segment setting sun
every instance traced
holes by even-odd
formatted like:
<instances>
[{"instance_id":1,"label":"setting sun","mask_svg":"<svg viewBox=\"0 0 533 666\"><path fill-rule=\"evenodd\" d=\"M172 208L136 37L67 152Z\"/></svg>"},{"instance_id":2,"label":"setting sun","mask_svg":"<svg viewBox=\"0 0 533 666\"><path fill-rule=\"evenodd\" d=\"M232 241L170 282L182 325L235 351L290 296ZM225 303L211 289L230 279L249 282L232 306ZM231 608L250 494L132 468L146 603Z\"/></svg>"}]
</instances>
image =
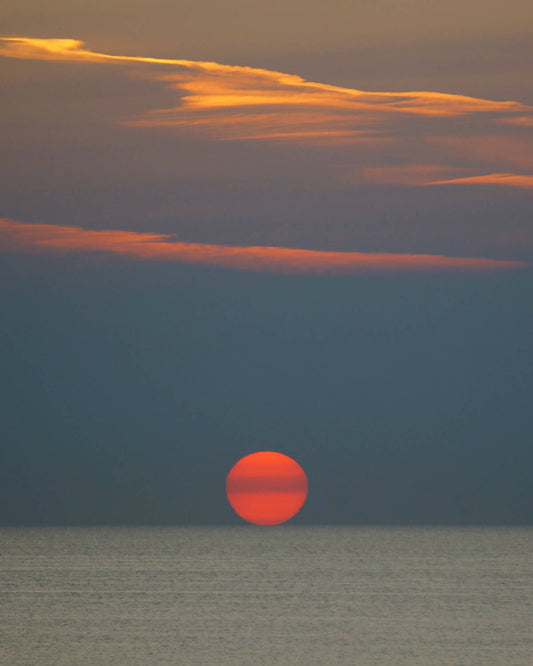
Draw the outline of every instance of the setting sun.
<instances>
[{"instance_id":1,"label":"setting sun","mask_svg":"<svg viewBox=\"0 0 533 666\"><path fill-rule=\"evenodd\" d=\"M300 510L307 496L308 487L306 474L298 463L284 454L270 451L263 451L251 454L239 460L230 471L226 480L226 493L231 506L240 517L249 522L259 525L275 525L285 522L291 518Z\"/></svg>"}]
</instances>

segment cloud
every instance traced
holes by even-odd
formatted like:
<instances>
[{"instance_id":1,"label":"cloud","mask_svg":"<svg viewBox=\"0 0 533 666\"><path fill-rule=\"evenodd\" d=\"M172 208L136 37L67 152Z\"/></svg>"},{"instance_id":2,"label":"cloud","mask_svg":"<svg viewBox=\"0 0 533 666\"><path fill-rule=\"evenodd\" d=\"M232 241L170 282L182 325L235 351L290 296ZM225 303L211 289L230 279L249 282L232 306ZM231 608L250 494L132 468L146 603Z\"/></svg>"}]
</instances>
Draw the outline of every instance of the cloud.
<instances>
[{"instance_id":1,"label":"cloud","mask_svg":"<svg viewBox=\"0 0 533 666\"><path fill-rule=\"evenodd\" d=\"M259 475L255 474L232 474L227 480L226 487L228 492L233 493L249 493L253 495L260 492L293 493L301 493L307 491L307 480L305 476L301 474L278 473L278 472L266 475Z\"/></svg>"},{"instance_id":2,"label":"cloud","mask_svg":"<svg viewBox=\"0 0 533 666\"><path fill-rule=\"evenodd\" d=\"M366 272L395 272L459 270L478 271L529 267L524 262L479 258L449 257L441 255L319 251L295 248L255 246L236 246L178 242L173 235L114 230L88 230L78 227L23 223L9 219L0 219L0 238L4 251L29 252L56 254L83 252L104 252L140 260L156 260L268 273L332 275Z\"/></svg>"},{"instance_id":3,"label":"cloud","mask_svg":"<svg viewBox=\"0 0 533 666\"><path fill-rule=\"evenodd\" d=\"M533 188L533 175L525 174L501 173L493 173L481 175L460 175L472 169L427 165L404 165L388 167L364 168L353 171L345 170L341 177L345 182L388 185L423 186L450 185L494 185L512 187Z\"/></svg>"},{"instance_id":4,"label":"cloud","mask_svg":"<svg viewBox=\"0 0 533 666\"><path fill-rule=\"evenodd\" d=\"M385 184L396 185L419 186L426 185L433 179L456 173L457 169L448 167L429 165L414 165L409 165L362 168L351 172L347 170L341 176L346 182L372 184Z\"/></svg>"},{"instance_id":5,"label":"cloud","mask_svg":"<svg viewBox=\"0 0 533 666\"><path fill-rule=\"evenodd\" d=\"M486 116L492 120L519 118L521 123L532 115L533 108L514 101L493 101L466 96L429 91L401 92L372 92L308 81L299 76L260 68L226 65L214 62L113 55L94 52L84 48L84 42L72 39L42 39L20 37L1 39L0 55L13 58L117 64L145 64L159 66L157 71L149 76L180 92L179 104L172 108L155 110L127 123L147 127L188 127L221 139L318 139L322 141L329 136L334 142L340 137L347 138L391 133L396 121L414 118L431 120Z\"/></svg>"},{"instance_id":6,"label":"cloud","mask_svg":"<svg viewBox=\"0 0 533 666\"><path fill-rule=\"evenodd\" d=\"M518 116L514 117L505 118L501 119L500 122L517 125L522 126L533 127L533 116Z\"/></svg>"},{"instance_id":7,"label":"cloud","mask_svg":"<svg viewBox=\"0 0 533 666\"><path fill-rule=\"evenodd\" d=\"M263 141L318 145L341 149L353 146L351 163L339 168L337 151L323 151L321 155L342 183L349 186L360 183L392 184L405 186L494 183L484 173L505 174L496 184L529 188L532 161L533 145L527 133L533 122L533 107L514 101L497 101L433 91L371 92L305 80L300 76L266 69L222 64L216 62L115 55L90 51L82 41L71 39L40 39L28 37L0 38L0 55L11 58L90 63L136 67L136 72L176 91L176 104L169 108L152 110L135 117L124 117L120 124L132 127L191 133L215 141Z\"/></svg>"},{"instance_id":8,"label":"cloud","mask_svg":"<svg viewBox=\"0 0 533 666\"><path fill-rule=\"evenodd\" d=\"M427 184L436 185L467 185L471 184L478 185L490 185L507 186L525 188L533 188L533 175L523 174L501 173L492 173L483 175L458 178L436 181Z\"/></svg>"}]
</instances>

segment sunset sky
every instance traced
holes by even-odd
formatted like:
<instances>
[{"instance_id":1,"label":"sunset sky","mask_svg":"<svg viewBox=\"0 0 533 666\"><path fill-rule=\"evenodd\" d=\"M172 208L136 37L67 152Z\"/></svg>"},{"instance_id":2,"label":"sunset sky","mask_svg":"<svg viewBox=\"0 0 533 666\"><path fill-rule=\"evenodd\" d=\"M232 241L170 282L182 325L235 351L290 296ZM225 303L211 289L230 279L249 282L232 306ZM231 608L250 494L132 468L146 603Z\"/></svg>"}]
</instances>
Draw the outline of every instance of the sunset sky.
<instances>
[{"instance_id":1,"label":"sunset sky","mask_svg":"<svg viewBox=\"0 0 533 666\"><path fill-rule=\"evenodd\" d=\"M5 413L1 444L1 524L238 524L224 497L225 474L240 457L257 450L279 451L297 459L308 475L310 496L294 523L531 523L531 403L533 399L533 6L527 0L364 2L146 1L0 0L0 229L2 402Z\"/></svg>"}]
</instances>

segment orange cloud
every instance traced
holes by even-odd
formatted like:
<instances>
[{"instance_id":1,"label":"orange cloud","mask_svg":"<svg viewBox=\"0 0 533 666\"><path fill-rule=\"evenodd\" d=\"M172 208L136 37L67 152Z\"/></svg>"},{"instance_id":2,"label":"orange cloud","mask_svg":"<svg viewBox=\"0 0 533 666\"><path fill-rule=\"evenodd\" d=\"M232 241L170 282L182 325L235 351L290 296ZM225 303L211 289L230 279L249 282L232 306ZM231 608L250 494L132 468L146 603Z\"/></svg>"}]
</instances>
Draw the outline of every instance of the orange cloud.
<instances>
[{"instance_id":1,"label":"orange cloud","mask_svg":"<svg viewBox=\"0 0 533 666\"><path fill-rule=\"evenodd\" d=\"M476 171L513 173L514 172L529 173L533 171L533 138L527 128L518 135L516 133L508 135L493 135L484 132L480 134L460 137L454 136L436 136L429 138L427 142L440 156L444 160L454 160L454 164L464 164L468 162ZM480 163L486 166L480 168Z\"/></svg>"},{"instance_id":2,"label":"orange cloud","mask_svg":"<svg viewBox=\"0 0 533 666\"><path fill-rule=\"evenodd\" d=\"M501 122L520 126L533 127L533 116L515 116L517 117L504 118L499 121Z\"/></svg>"},{"instance_id":3,"label":"orange cloud","mask_svg":"<svg viewBox=\"0 0 533 666\"><path fill-rule=\"evenodd\" d=\"M512 186L510 187L533 188L533 175L505 173L492 173L483 175L458 178L446 180L435 181L428 184L437 185L463 185L461 184Z\"/></svg>"},{"instance_id":4,"label":"orange cloud","mask_svg":"<svg viewBox=\"0 0 533 666\"><path fill-rule=\"evenodd\" d=\"M373 184L405 185L408 186L420 186L427 185L431 180L445 175L456 174L458 169L450 167L427 165L398 165L400 166L365 168L358 169L352 172L349 171L341 177L347 182L355 182Z\"/></svg>"},{"instance_id":5,"label":"orange cloud","mask_svg":"<svg viewBox=\"0 0 533 666\"><path fill-rule=\"evenodd\" d=\"M324 159L330 162L335 177L347 186L364 183L416 186L455 184L493 184L531 188L531 176L522 174L531 172L533 147L527 133L533 124L533 108L515 101L493 101L466 96L424 91L406 92L371 92L307 81L299 76L265 69L221 64L216 62L115 55L91 51L80 41L72 39L42 39L19 37L0 39L0 55L13 58L136 66L137 72L176 91L177 101L171 108L154 109L136 118L123 118L121 125L194 133L217 141L271 141L344 148L354 144L353 163L340 168L336 152L323 153Z\"/></svg>"},{"instance_id":6,"label":"orange cloud","mask_svg":"<svg viewBox=\"0 0 533 666\"><path fill-rule=\"evenodd\" d=\"M533 188L533 175L506 173L494 173L479 175L459 175L468 172L472 173L473 169L426 165L400 165L402 166L367 168L353 170L345 169L341 177L344 182L389 185L421 186L452 185L462 184L469 185L494 185L527 188Z\"/></svg>"},{"instance_id":7,"label":"orange cloud","mask_svg":"<svg viewBox=\"0 0 533 666\"><path fill-rule=\"evenodd\" d=\"M46 253L104 252L142 260L172 261L188 264L220 267L258 272L289 274L306 273L320 275L348 274L361 272L461 270L478 271L529 267L524 262L478 258L451 257L426 254L404 254L324 251L279 247L235 246L178 242L172 235L112 230L88 230L77 227L23 223L8 219L0 219L0 237L4 250Z\"/></svg>"},{"instance_id":8,"label":"orange cloud","mask_svg":"<svg viewBox=\"0 0 533 666\"><path fill-rule=\"evenodd\" d=\"M148 127L187 127L205 132L215 138L230 139L306 139L333 140L371 136L378 130L383 134L392 131L390 124L395 120L404 118L449 119L461 116L476 118L481 114L499 118L529 118L533 108L513 101L493 101L465 96L426 91L404 92L370 92L308 81L298 76L276 71L211 62L102 54L85 49L83 42L71 39L41 39L20 37L1 39L0 55L15 58L60 61L156 65L160 69L151 76L180 92L180 102L175 108L155 110L127 123Z\"/></svg>"}]
</instances>

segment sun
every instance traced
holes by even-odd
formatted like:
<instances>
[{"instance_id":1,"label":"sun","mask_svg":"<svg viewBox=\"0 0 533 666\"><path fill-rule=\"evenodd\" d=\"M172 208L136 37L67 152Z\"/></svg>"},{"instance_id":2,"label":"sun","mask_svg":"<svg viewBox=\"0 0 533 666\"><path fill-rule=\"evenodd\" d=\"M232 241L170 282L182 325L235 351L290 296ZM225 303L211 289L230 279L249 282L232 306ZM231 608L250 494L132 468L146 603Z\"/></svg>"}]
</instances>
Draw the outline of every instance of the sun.
<instances>
[{"instance_id":1,"label":"sun","mask_svg":"<svg viewBox=\"0 0 533 666\"><path fill-rule=\"evenodd\" d=\"M274 525L286 522L298 512L306 500L308 489L307 477L301 466L293 459L283 454L271 451L260 451L246 456L239 460L230 471L226 480L226 492L228 500L235 512L246 521L259 525Z\"/></svg>"}]
</instances>

